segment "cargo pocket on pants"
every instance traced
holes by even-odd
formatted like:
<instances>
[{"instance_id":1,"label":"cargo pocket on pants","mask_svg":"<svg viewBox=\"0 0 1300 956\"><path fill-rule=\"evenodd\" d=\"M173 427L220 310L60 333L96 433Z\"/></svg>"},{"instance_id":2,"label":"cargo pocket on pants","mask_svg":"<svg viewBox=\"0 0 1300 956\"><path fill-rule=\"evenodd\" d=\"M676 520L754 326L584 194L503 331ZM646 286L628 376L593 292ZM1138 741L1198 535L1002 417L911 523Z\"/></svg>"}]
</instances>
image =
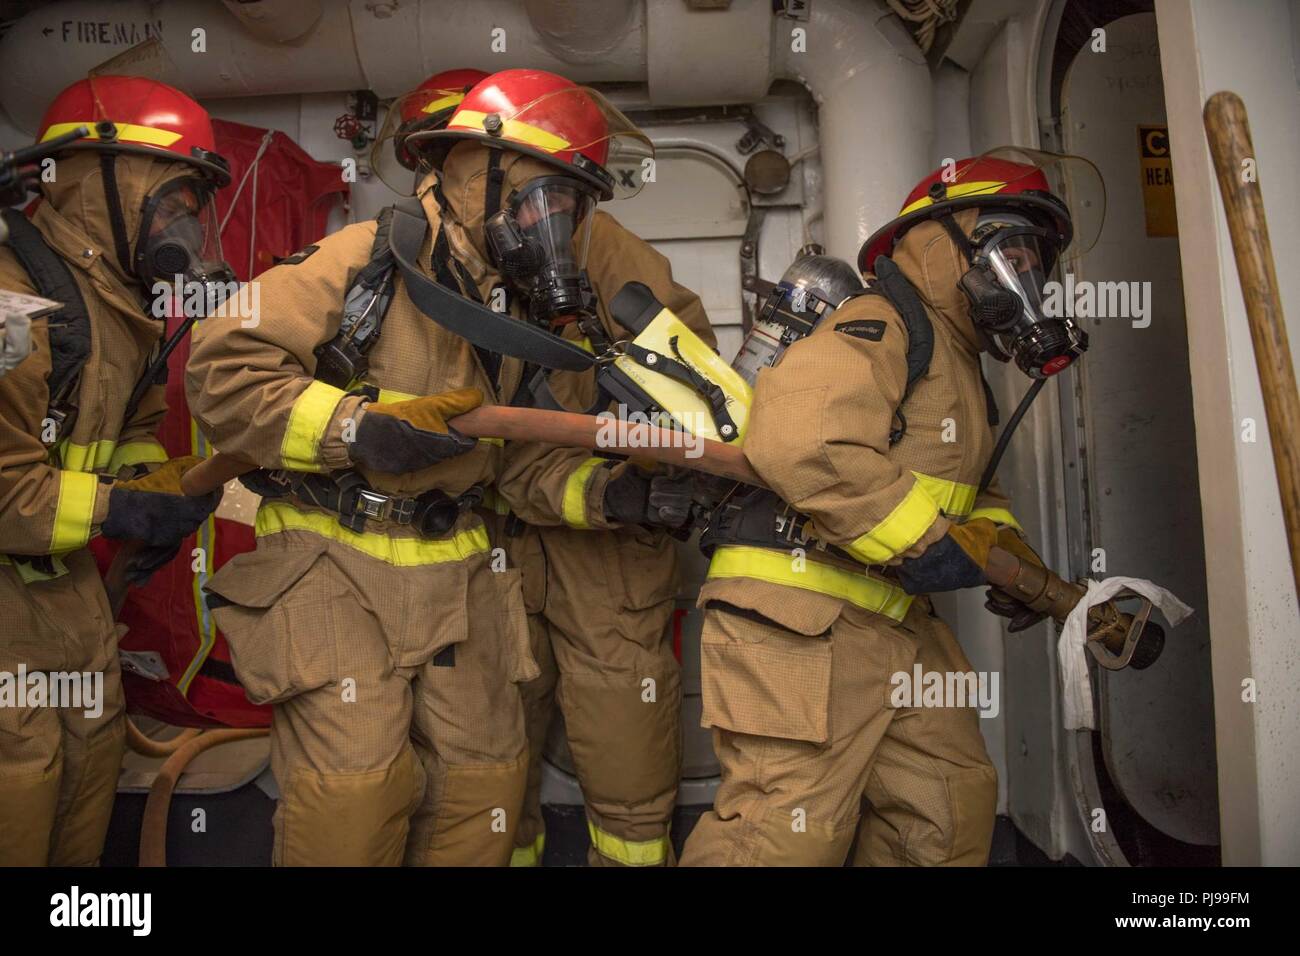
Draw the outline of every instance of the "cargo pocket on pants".
<instances>
[{"instance_id":1,"label":"cargo pocket on pants","mask_svg":"<svg viewBox=\"0 0 1300 956\"><path fill-rule=\"evenodd\" d=\"M510 681L517 684L535 680L541 672L532 652L529 628L522 588L522 577L519 569L508 569L491 574L501 594L497 607L503 652L506 656L507 672Z\"/></svg>"},{"instance_id":2,"label":"cargo pocket on pants","mask_svg":"<svg viewBox=\"0 0 1300 956\"><path fill-rule=\"evenodd\" d=\"M338 632L332 610L339 597L323 564L316 566L325 546L289 551L261 549L232 558L207 584L209 606L230 647L232 664L249 700L257 704L275 704L338 680Z\"/></svg>"},{"instance_id":3,"label":"cargo pocket on pants","mask_svg":"<svg viewBox=\"0 0 1300 956\"><path fill-rule=\"evenodd\" d=\"M820 626L812 635L789 630L742 608L708 608L701 638L702 672L702 725L744 734L825 744L830 740L829 713L832 652L831 640Z\"/></svg>"}]
</instances>

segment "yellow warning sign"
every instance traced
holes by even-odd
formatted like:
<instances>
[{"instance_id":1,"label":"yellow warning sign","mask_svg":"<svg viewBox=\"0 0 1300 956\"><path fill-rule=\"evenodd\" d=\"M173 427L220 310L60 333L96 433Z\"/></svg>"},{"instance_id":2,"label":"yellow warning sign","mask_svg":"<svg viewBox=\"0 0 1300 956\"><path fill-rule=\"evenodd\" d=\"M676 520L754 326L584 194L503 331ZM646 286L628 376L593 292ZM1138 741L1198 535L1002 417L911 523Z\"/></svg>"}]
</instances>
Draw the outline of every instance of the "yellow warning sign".
<instances>
[{"instance_id":1,"label":"yellow warning sign","mask_svg":"<svg viewBox=\"0 0 1300 956\"><path fill-rule=\"evenodd\" d=\"M1174 184L1167 126L1138 126L1139 138L1142 185L1147 235L1151 237L1177 237L1177 225Z\"/></svg>"}]
</instances>

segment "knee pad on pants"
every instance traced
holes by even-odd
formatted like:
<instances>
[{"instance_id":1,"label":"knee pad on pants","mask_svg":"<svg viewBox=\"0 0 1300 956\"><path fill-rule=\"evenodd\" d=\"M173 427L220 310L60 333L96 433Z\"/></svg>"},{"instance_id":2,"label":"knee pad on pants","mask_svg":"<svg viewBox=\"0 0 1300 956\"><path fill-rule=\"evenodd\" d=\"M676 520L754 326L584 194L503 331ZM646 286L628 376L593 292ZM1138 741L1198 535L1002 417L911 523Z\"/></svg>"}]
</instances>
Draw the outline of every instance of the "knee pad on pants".
<instances>
[{"instance_id":1,"label":"knee pad on pants","mask_svg":"<svg viewBox=\"0 0 1300 956\"><path fill-rule=\"evenodd\" d=\"M409 864L432 866L509 866L514 847L515 833L520 819L527 777L528 759L526 750L514 761L502 764L441 766L436 770L438 799L427 819L423 814L418 833L412 832L412 846L406 857Z\"/></svg>"},{"instance_id":2,"label":"knee pad on pants","mask_svg":"<svg viewBox=\"0 0 1300 956\"><path fill-rule=\"evenodd\" d=\"M872 809L860 838L854 861L855 865L984 866L988 860L996 814L997 786L996 772L991 765L952 770L940 777L916 777L908 788L899 794L902 799L898 804ZM946 825L937 824L936 818L946 820Z\"/></svg>"},{"instance_id":3,"label":"knee pad on pants","mask_svg":"<svg viewBox=\"0 0 1300 956\"><path fill-rule=\"evenodd\" d=\"M101 857L116 795L118 779L125 750L125 718L120 714L87 740L68 740L65 745L72 749L81 748L80 759L74 763L78 777L74 782L65 776L61 786L65 792L51 840L49 862L51 866L95 866Z\"/></svg>"},{"instance_id":4,"label":"knee pad on pants","mask_svg":"<svg viewBox=\"0 0 1300 956\"><path fill-rule=\"evenodd\" d=\"M21 866L43 866L47 864L61 777L61 751L56 748L54 761L48 768L11 776L7 774L0 776L0 867Z\"/></svg>"},{"instance_id":5,"label":"knee pad on pants","mask_svg":"<svg viewBox=\"0 0 1300 956\"><path fill-rule=\"evenodd\" d=\"M606 814L614 807L645 804L667 794L669 812L678 781L681 760L680 721L681 697L680 678L676 668L656 664L643 675L606 678L592 674L564 674L559 681L559 697L572 754L587 800Z\"/></svg>"},{"instance_id":6,"label":"knee pad on pants","mask_svg":"<svg viewBox=\"0 0 1300 956\"><path fill-rule=\"evenodd\" d=\"M396 866L402 863L409 826L409 818L423 794L423 776L412 748L407 748L385 769L361 773L324 773L305 767L295 767L281 784L282 795L275 816L276 834L274 860L276 866Z\"/></svg>"}]
</instances>

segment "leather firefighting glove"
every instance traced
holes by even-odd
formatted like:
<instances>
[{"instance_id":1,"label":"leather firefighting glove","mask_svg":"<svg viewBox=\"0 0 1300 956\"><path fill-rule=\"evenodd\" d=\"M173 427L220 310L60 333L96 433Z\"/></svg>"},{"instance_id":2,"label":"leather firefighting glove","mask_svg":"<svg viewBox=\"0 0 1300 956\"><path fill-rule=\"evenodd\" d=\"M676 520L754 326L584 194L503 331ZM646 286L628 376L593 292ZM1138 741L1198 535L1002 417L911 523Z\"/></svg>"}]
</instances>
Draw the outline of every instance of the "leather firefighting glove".
<instances>
[{"instance_id":1,"label":"leather firefighting glove","mask_svg":"<svg viewBox=\"0 0 1300 956\"><path fill-rule=\"evenodd\" d=\"M926 594L975 587L986 583L985 569L990 548L997 542L998 528L993 522L985 518L977 518L958 524L952 524L945 535L927 548L920 557L904 560L897 568L897 576L904 590L910 594Z\"/></svg>"},{"instance_id":2,"label":"leather firefighting glove","mask_svg":"<svg viewBox=\"0 0 1300 956\"><path fill-rule=\"evenodd\" d=\"M645 476L632 466L607 483L603 501L603 508L606 519L626 525L648 525L677 529L686 524L690 517L693 498L693 485L690 475L677 477L665 475Z\"/></svg>"},{"instance_id":3,"label":"leather firefighting glove","mask_svg":"<svg viewBox=\"0 0 1300 956\"><path fill-rule=\"evenodd\" d=\"M477 440L462 435L448 425L448 420L480 406L484 395L479 388L467 387L434 395L392 403L366 403L349 452L352 462L373 471L394 474L418 471L474 449Z\"/></svg>"},{"instance_id":4,"label":"leather firefighting glove","mask_svg":"<svg viewBox=\"0 0 1300 956\"><path fill-rule=\"evenodd\" d=\"M985 608L995 614L1009 619L1007 629L1009 633L1016 633L1034 626L1046 618L1047 614L1029 608L998 588L989 588L986 592ZM1016 529L1007 526L999 529L997 540L998 546L1014 554L1023 561L1042 568L1044 563Z\"/></svg>"},{"instance_id":5,"label":"leather firefighting glove","mask_svg":"<svg viewBox=\"0 0 1300 956\"><path fill-rule=\"evenodd\" d=\"M99 531L105 538L137 540L143 543L128 564L127 578L134 584L144 584L153 572L171 561L185 538L196 530L216 508L222 496L221 488L203 496L189 497L181 489L181 477L203 459L196 456L185 456L168 460L151 473L131 480L113 482L109 498L109 509Z\"/></svg>"}]
</instances>

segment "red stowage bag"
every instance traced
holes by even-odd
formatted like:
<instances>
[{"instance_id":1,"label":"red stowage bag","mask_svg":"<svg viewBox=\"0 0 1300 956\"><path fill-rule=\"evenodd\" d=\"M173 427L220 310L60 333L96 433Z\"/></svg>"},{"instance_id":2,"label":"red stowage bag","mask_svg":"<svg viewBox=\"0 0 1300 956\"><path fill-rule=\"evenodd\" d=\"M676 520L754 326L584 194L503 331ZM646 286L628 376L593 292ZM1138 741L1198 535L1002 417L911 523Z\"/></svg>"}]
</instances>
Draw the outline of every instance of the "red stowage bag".
<instances>
[{"instance_id":1,"label":"red stowage bag","mask_svg":"<svg viewBox=\"0 0 1300 956\"><path fill-rule=\"evenodd\" d=\"M181 548L174 561L157 571L145 587L131 589L119 620L130 628L120 643L128 710L180 726L266 727L270 723L270 708L249 703L235 677L226 643L203 602L202 584L232 556L255 547L252 527L213 515ZM216 198L224 255L242 282L322 236L334 198L348 194L339 166L315 161L282 133L214 119L217 151L231 163L232 185L219 191ZM188 338L169 357L167 387L168 413L159 430L159 440L171 456L210 455L213 450L190 417L184 394L184 369L189 353ZM97 538L91 545L103 572L116 552L116 543ZM179 319L169 319L169 335ZM248 170L257 162L256 177Z\"/></svg>"}]
</instances>

